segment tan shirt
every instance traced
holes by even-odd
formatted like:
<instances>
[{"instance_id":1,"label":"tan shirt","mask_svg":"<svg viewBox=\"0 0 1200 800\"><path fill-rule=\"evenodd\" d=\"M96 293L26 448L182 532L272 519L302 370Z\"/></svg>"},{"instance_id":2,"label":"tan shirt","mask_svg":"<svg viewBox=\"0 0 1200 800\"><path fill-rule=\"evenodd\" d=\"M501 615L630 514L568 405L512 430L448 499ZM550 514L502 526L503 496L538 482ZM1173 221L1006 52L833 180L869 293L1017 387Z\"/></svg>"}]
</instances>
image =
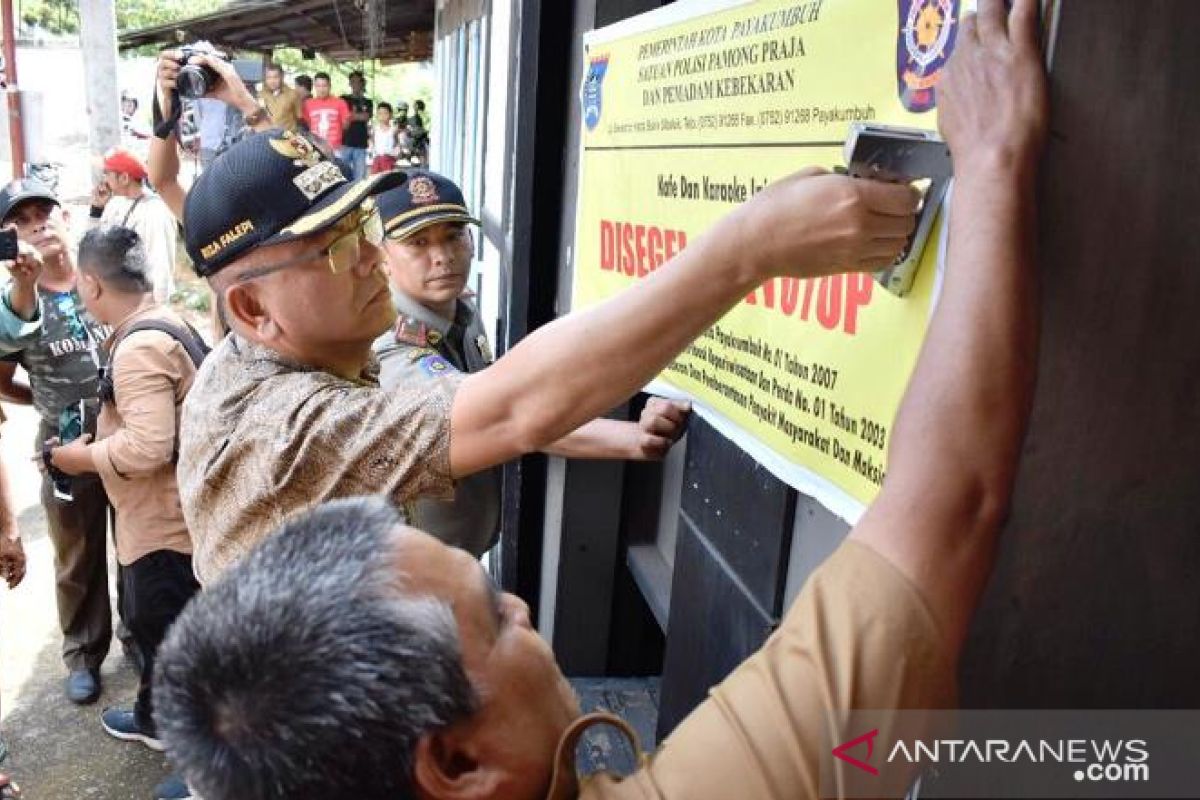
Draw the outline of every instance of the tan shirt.
<instances>
[{"instance_id":1,"label":"tan shirt","mask_svg":"<svg viewBox=\"0 0 1200 800\"><path fill-rule=\"evenodd\" d=\"M190 555L192 547L182 511L173 463L180 408L194 380L196 369L183 346L169 334L158 331L138 331L127 336L111 356L116 401L103 403L97 423L97 443L91 448L94 462L116 513L116 545L118 561L126 566L153 551L170 550ZM107 350L135 322L159 318L181 326L184 322L167 308L150 303L121 321L103 345Z\"/></svg>"},{"instance_id":2,"label":"tan shirt","mask_svg":"<svg viewBox=\"0 0 1200 800\"><path fill-rule=\"evenodd\" d=\"M259 98L270 115L274 125L293 131L297 128L298 122L302 114L300 99L294 88L284 84L277 95L264 87L260 91Z\"/></svg>"},{"instance_id":3,"label":"tan shirt","mask_svg":"<svg viewBox=\"0 0 1200 800\"><path fill-rule=\"evenodd\" d=\"M917 589L885 559L869 547L852 541L844 543L811 577L781 625L759 651L710 692L710 697L681 723L646 766L622 781L606 775L585 779L576 797L586 800L784 800L822 797L821 770L835 770L837 787L866 774L832 756L832 747L863 733L849 719L851 709L943 709L955 701L955 673L940 631ZM873 716L871 724L879 726L881 746L895 735L885 716ZM575 794L564 784L551 790L551 797L569 797ZM878 747L870 763L883 768ZM882 778L907 779L902 775L888 775L885 766ZM866 745L852 755L865 757Z\"/></svg>"},{"instance_id":4,"label":"tan shirt","mask_svg":"<svg viewBox=\"0 0 1200 800\"><path fill-rule=\"evenodd\" d=\"M352 381L289 361L273 351L230 334L209 355L184 406L178 471L185 516L195 544L194 568L201 583L208 583L291 516L333 499L382 493L401 506L419 496L452 497L449 457L451 404L463 376L451 371L419 385L406 385L390 391L378 387L378 364L372 359L360 381Z\"/></svg>"}]
</instances>

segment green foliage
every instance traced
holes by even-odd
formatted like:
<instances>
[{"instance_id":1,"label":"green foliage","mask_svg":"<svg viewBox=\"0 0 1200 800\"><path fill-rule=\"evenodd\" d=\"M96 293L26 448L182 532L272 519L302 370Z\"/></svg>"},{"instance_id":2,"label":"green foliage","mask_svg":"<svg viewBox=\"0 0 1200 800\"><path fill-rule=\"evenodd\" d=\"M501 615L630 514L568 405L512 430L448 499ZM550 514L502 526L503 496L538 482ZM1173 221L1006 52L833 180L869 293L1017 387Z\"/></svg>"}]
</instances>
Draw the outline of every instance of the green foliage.
<instances>
[{"instance_id":1,"label":"green foliage","mask_svg":"<svg viewBox=\"0 0 1200 800\"><path fill-rule=\"evenodd\" d=\"M226 4L225 0L116 0L116 17L118 31L135 30L202 15L216 10Z\"/></svg>"},{"instance_id":2,"label":"green foliage","mask_svg":"<svg viewBox=\"0 0 1200 800\"><path fill-rule=\"evenodd\" d=\"M211 310L211 291L205 286L201 284L181 284L170 298L171 303L193 312L207 312Z\"/></svg>"},{"instance_id":3,"label":"green foliage","mask_svg":"<svg viewBox=\"0 0 1200 800\"><path fill-rule=\"evenodd\" d=\"M78 3L74 0L25 0L19 4L21 21L26 25L43 28L53 34L76 34L79 30Z\"/></svg>"},{"instance_id":4,"label":"green foliage","mask_svg":"<svg viewBox=\"0 0 1200 800\"><path fill-rule=\"evenodd\" d=\"M115 0L116 25L119 31L135 30L208 13L226 4L224 0ZM78 34L80 23L77 0L20 0L20 15L23 22L27 25L40 27L55 35Z\"/></svg>"}]
</instances>

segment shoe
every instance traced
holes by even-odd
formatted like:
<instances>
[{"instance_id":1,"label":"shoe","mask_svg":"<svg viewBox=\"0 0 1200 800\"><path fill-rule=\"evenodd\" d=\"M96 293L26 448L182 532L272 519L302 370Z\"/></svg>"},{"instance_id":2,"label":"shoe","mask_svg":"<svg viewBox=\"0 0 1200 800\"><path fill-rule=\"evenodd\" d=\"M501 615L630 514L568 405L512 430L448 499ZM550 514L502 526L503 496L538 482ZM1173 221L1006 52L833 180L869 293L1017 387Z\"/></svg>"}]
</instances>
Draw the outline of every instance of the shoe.
<instances>
[{"instance_id":1,"label":"shoe","mask_svg":"<svg viewBox=\"0 0 1200 800\"><path fill-rule=\"evenodd\" d=\"M155 800L199 800L193 794L183 779L177 774L172 774L158 785L155 789L154 796Z\"/></svg>"},{"instance_id":2,"label":"shoe","mask_svg":"<svg viewBox=\"0 0 1200 800\"><path fill-rule=\"evenodd\" d=\"M84 705L94 703L99 697L101 691L98 671L87 669L77 669L71 671L66 680L65 688L67 697L73 704Z\"/></svg>"},{"instance_id":3,"label":"shoe","mask_svg":"<svg viewBox=\"0 0 1200 800\"><path fill-rule=\"evenodd\" d=\"M163 744L152 731L148 731L138 724L135 712L131 709L114 708L106 708L101 715L101 722L105 731L115 738L125 741L132 741L139 742L151 749L160 752L164 750Z\"/></svg>"}]
</instances>

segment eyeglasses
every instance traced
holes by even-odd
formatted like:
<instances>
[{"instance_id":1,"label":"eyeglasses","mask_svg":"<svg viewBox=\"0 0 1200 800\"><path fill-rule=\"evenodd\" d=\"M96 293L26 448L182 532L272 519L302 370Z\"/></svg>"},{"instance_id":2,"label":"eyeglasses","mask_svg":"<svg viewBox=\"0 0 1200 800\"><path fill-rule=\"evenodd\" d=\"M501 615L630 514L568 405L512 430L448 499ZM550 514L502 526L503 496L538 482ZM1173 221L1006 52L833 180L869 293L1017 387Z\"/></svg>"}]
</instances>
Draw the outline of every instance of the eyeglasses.
<instances>
[{"instance_id":1,"label":"eyeglasses","mask_svg":"<svg viewBox=\"0 0 1200 800\"><path fill-rule=\"evenodd\" d=\"M385 238L383 222L378 209L372 208L361 211L357 219L347 224L352 225L350 230L333 241L320 252L250 269L238 276L235 281L242 282L256 279L292 266L313 261L318 258L327 258L330 270L334 275L351 270L359 262L361 255L361 243L364 239L370 244L377 247L381 246ZM334 230L343 228L347 223L343 223Z\"/></svg>"}]
</instances>

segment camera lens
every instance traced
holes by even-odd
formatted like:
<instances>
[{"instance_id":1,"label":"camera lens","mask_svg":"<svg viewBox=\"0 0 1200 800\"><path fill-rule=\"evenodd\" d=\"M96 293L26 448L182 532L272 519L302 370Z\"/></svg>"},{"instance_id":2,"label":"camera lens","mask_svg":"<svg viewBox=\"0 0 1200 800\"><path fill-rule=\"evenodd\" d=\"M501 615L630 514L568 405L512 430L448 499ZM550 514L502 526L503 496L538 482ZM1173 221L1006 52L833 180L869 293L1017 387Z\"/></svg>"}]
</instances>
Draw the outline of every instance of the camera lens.
<instances>
[{"instance_id":1,"label":"camera lens","mask_svg":"<svg viewBox=\"0 0 1200 800\"><path fill-rule=\"evenodd\" d=\"M176 84L179 92L182 97L193 99L203 97L210 89L208 74L209 70L200 65L186 65L180 69L176 79Z\"/></svg>"}]
</instances>

